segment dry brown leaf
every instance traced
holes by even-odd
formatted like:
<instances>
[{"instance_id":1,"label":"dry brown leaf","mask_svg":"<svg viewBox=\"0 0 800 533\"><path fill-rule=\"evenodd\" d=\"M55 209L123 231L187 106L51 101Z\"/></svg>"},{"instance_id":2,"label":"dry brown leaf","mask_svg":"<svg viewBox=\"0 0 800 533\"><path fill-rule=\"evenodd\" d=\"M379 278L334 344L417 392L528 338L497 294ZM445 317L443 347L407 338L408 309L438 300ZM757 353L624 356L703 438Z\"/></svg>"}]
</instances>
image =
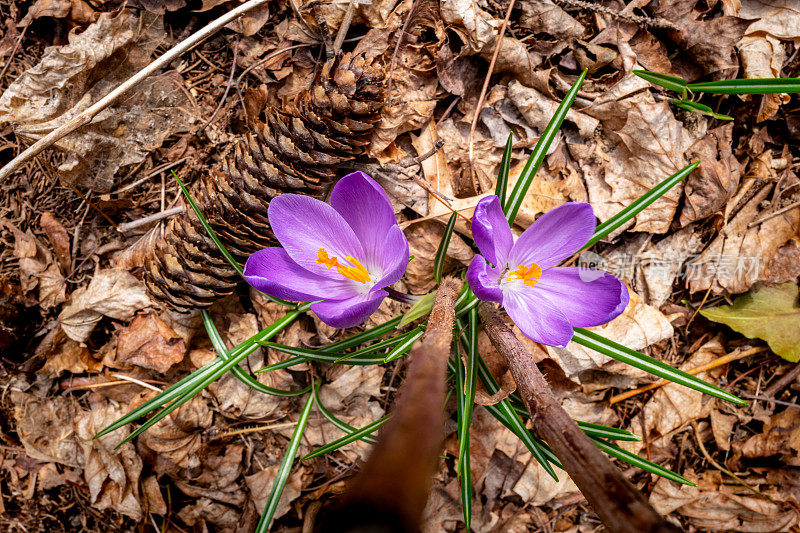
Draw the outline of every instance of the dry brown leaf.
<instances>
[{"instance_id":1,"label":"dry brown leaf","mask_svg":"<svg viewBox=\"0 0 800 533\"><path fill-rule=\"evenodd\" d=\"M585 33L584 26L551 0L533 0L520 3L522 14L519 20L519 25L536 33L547 33L561 40L578 39Z\"/></svg>"},{"instance_id":2,"label":"dry brown leaf","mask_svg":"<svg viewBox=\"0 0 800 533\"><path fill-rule=\"evenodd\" d=\"M783 64L786 60L786 54L782 44L778 39L771 35L760 32L746 35L737 44L741 58L745 78L771 78L780 77ZM755 122L761 122L773 117L777 112L781 103L786 103L789 99L788 95L774 94L769 94L761 97L761 101Z\"/></svg>"},{"instance_id":3,"label":"dry brown leaf","mask_svg":"<svg viewBox=\"0 0 800 533\"><path fill-rule=\"evenodd\" d=\"M219 502L241 508L246 500L246 496L239 481L243 468L242 464L244 448L244 444L231 444L214 450L218 453L209 453L206 448L199 454L201 466L186 473L173 473L175 485L187 496L194 498L204 497Z\"/></svg>"},{"instance_id":4,"label":"dry brown leaf","mask_svg":"<svg viewBox=\"0 0 800 533\"><path fill-rule=\"evenodd\" d=\"M671 383L658 389L644 407L645 426L652 442L660 437L667 437L690 422L708 416L714 405L714 399L700 392L678 384ZM681 370L687 371L693 368L704 365L724 355L725 351L718 337L705 343L680 366ZM706 373L701 373L696 376L706 381L711 381ZM630 429L635 431L639 424L637 420Z\"/></svg>"},{"instance_id":5,"label":"dry brown leaf","mask_svg":"<svg viewBox=\"0 0 800 533\"><path fill-rule=\"evenodd\" d=\"M42 368L39 372L45 374L56 377L65 372L76 374L87 372L93 373L101 371L103 367L103 362L92 357L91 353L86 346L66 337L60 330L57 335L60 337L54 345L46 353L47 360Z\"/></svg>"},{"instance_id":6,"label":"dry brown leaf","mask_svg":"<svg viewBox=\"0 0 800 533\"><path fill-rule=\"evenodd\" d=\"M20 22L20 26L24 27L31 23L33 19L45 17L60 18L65 18L77 25L85 25L90 24L96 21L101 13L92 9L89 4L81 0L37 0Z\"/></svg>"},{"instance_id":7,"label":"dry brown leaf","mask_svg":"<svg viewBox=\"0 0 800 533\"><path fill-rule=\"evenodd\" d=\"M42 398L16 390L11 390L11 399L14 405L14 416L18 435L27 455L40 461L53 462L75 467L81 466L84 461L83 452L75 435L72 421L80 410L73 398L69 397Z\"/></svg>"},{"instance_id":8,"label":"dry brown leaf","mask_svg":"<svg viewBox=\"0 0 800 533\"><path fill-rule=\"evenodd\" d=\"M736 443L736 448L745 457L759 457L780 456L782 463L792 466L800 466L800 410L793 408L789 408L770 417L769 421L765 424L762 432L752 436L743 443Z\"/></svg>"},{"instance_id":9,"label":"dry brown leaf","mask_svg":"<svg viewBox=\"0 0 800 533\"><path fill-rule=\"evenodd\" d=\"M32 143L62 125L87 108L149 62L151 54L164 36L161 19L145 13L139 18L127 9L114 16L104 12L96 22L80 33L70 33L68 45L48 48L40 62L17 78L0 97L0 122L10 123L18 137ZM67 156L58 169L60 174L69 184L101 192L109 191L120 167L139 163L173 133L186 130L192 120L191 102L181 89L183 82L179 74L174 71L149 77L116 104L97 115L91 124L55 143L53 147Z\"/></svg>"},{"instance_id":10,"label":"dry brown leaf","mask_svg":"<svg viewBox=\"0 0 800 533\"><path fill-rule=\"evenodd\" d=\"M693 161L699 160L701 165L686 179L685 194L685 204L680 216L680 222L682 226L717 213L737 191L743 170L742 166L732 152L732 140L733 124L728 124L711 130L691 146L688 153L689 159Z\"/></svg>"},{"instance_id":11,"label":"dry brown leaf","mask_svg":"<svg viewBox=\"0 0 800 533\"><path fill-rule=\"evenodd\" d=\"M698 487L676 484L664 478L658 478L649 501L660 514L665 515L675 512L687 519L691 525L701 531L733 531L759 533L770 533L790 530L798 521L800 514L793 506L785 506L754 495L744 487L722 485L716 477L718 473L708 472L696 480ZM691 471L683 474L690 479L696 478Z\"/></svg>"},{"instance_id":12,"label":"dry brown leaf","mask_svg":"<svg viewBox=\"0 0 800 533\"><path fill-rule=\"evenodd\" d=\"M152 453L155 472L173 474L183 469L195 468L200 466L200 459L198 453L202 446L202 432L213 425L213 414L209 409L201 395L197 395L138 437L137 443L141 450ZM155 395L148 392L135 400L127 407L129 411Z\"/></svg>"},{"instance_id":13,"label":"dry brown leaf","mask_svg":"<svg viewBox=\"0 0 800 533\"><path fill-rule=\"evenodd\" d=\"M442 19L452 30L457 32L474 53L480 52L495 40L495 36L502 24L502 20L495 18L481 7L481 2L474 0L441 0L440 5Z\"/></svg>"},{"instance_id":14,"label":"dry brown leaf","mask_svg":"<svg viewBox=\"0 0 800 533\"><path fill-rule=\"evenodd\" d=\"M738 15L753 22L746 29L747 35L763 32L783 40L793 40L796 45L800 38L800 8L794 0L748 0L742 3Z\"/></svg>"},{"instance_id":15,"label":"dry brown leaf","mask_svg":"<svg viewBox=\"0 0 800 533\"><path fill-rule=\"evenodd\" d=\"M736 78L739 64L736 56L735 45L741 38L749 23L741 18L724 15L700 21L701 11L695 10L696 0L662 0L657 4L654 14L672 21L680 21L679 29L670 31L669 35L705 73L717 79Z\"/></svg>"},{"instance_id":16,"label":"dry brown leaf","mask_svg":"<svg viewBox=\"0 0 800 533\"><path fill-rule=\"evenodd\" d=\"M381 120L375 128L369 151L374 154L384 151L400 134L418 129L431 119L437 102L436 95L438 84L434 61L426 50L419 46L404 46L398 55L391 81L391 93L381 111Z\"/></svg>"},{"instance_id":17,"label":"dry brown leaf","mask_svg":"<svg viewBox=\"0 0 800 533\"><path fill-rule=\"evenodd\" d=\"M772 284L780 284L792 280L796 280L800 274L800 237L793 237L790 241L780 247L770 261L764 278L767 283Z\"/></svg>"},{"instance_id":18,"label":"dry brown leaf","mask_svg":"<svg viewBox=\"0 0 800 533\"><path fill-rule=\"evenodd\" d=\"M66 297L66 282L58 266L50 253L33 235L30 230L24 233L12 226L15 239L13 254L19 259L19 266L20 284L22 291L26 294L32 291L38 287L38 305L44 309L49 309L65 301Z\"/></svg>"},{"instance_id":19,"label":"dry brown leaf","mask_svg":"<svg viewBox=\"0 0 800 533\"><path fill-rule=\"evenodd\" d=\"M545 129L558 107L559 102L546 96L534 88L524 85L513 79L508 85L508 97L528 122L532 126L540 132ZM578 129L581 136L589 139L599 124L599 120L571 108L566 115L566 121L574 124Z\"/></svg>"},{"instance_id":20,"label":"dry brown leaf","mask_svg":"<svg viewBox=\"0 0 800 533\"><path fill-rule=\"evenodd\" d=\"M605 355L571 341L564 350L547 346L548 356L557 363L568 378L585 386L604 388L610 386L624 388L636 385L648 374L631 366L612 359ZM630 303L622 314L607 324L589 329L606 338L635 350L642 350L648 346L672 337L673 328L667 317L656 308L645 304L640 296L629 289Z\"/></svg>"},{"instance_id":21,"label":"dry brown leaf","mask_svg":"<svg viewBox=\"0 0 800 533\"><path fill-rule=\"evenodd\" d=\"M125 329L120 332L117 342L116 361L123 364L131 364L154 370L163 374L173 365L179 363L186 353L186 342L173 330L154 312L149 313L137 315Z\"/></svg>"},{"instance_id":22,"label":"dry brown leaf","mask_svg":"<svg viewBox=\"0 0 800 533\"><path fill-rule=\"evenodd\" d=\"M606 135L594 149L581 155L581 164L590 200L599 219L606 220L638 198L659 182L687 165L686 152L702 132L690 132L676 119L668 103L664 101L656 102L650 92L641 92L616 101L609 95L597 101L585 112L601 120ZM681 197L682 189L680 185L673 188L635 218L632 230L653 233L664 233L668 230ZM614 95L624 95L641 86L638 82L623 79L612 90Z\"/></svg>"},{"instance_id":23,"label":"dry brown leaf","mask_svg":"<svg viewBox=\"0 0 800 533\"><path fill-rule=\"evenodd\" d=\"M180 510L177 514L178 518L187 525L192 527L196 526L202 530L208 531L209 529L207 522L224 529L221 531L235 531L239 520L240 510L214 501L208 498L201 498L194 503L189 505Z\"/></svg>"},{"instance_id":24,"label":"dry brown leaf","mask_svg":"<svg viewBox=\"0 0 800 533\"><path fill-rule=\"evenodd\" d=\"M142 460L136 452L133 444L128 442L115 449L130 432L127 427L95 439L96 433L127 413L121 406L115 406L98 396L90 396L90 410L79 413L75 419L74 430L84 456L84 477L88 486L92 506L97 509L111 509L137 520L142 517L142 510L139 501L139 478L143 467Z\"/></svg>"},{"instance_id":25,"label":"dry brown leaf","mask_svg":"<svg viewBox=\"0 0 800 533\"><path fill-rule=\"evenodd\" d=\"M438 247L444 232L444 225L437 221L430 220L412 224L404 230L409 243L409 253L415 257L410 261L404 277L409 290L415 294L424 294L433 289L436 283L433 274L433 264ZM444 273L448 272L460 264L466 266L475 254L466 243L458 234L454 232L448 247L444 268Z\"/></svg>"},{"instance_id":26,"label":"dry brown leaf","mask_svg":"<svg viewBox=\"0 0 800 533\"><path fill-rule=\"evenodd\" d=\"M274 464L265 468L259 472L244 478L252 496L256 508L261 515L263 513L280 465ZM301 466L293 470L287 481L283 492L274 513L273 518L277 519L283 516L291 510L291 505L301 494L301 489L303 488L302 479L306 469Z\"/></svg>"},{"instance_id":27,"label":"dry brown leaf","mask_svg":"<svg viewBox=\"0 0 800 533\"><path fill-rule=\"evenodd\" d=\"M161 492L157 477L153 475L144 479L141 484L142 494L145 505L148 512L158 515L164 515L168 512L168 508Z\"/></svg>"},{"instance_id":28,"label":"dry brown leaf","mask_svg":"<svg viewBox=\"0 0 800 533\"><path fill-rule=\"evenodd\" d=\"M761 209L761 203L768 197L772 187L767 185L757 192L726 226L721 229L719 234L695 261L690 264L692 277L689 285L691 292L704 291L710 288L714 294L726 292L735 294L747 291L756 282L761 279L770 262L780 247L800 232L800 206L766 220L752 227L748 227L750 223L768 214Z\"/></svg>"},{"instance_id":29,"label":"dry brown leaf","mask_svg":"<svg viewBox=\"0 0 800 533\"><path fill-rule=\"evenodd\" d=\"M47 236L53 248L60 267L63 274L69 274L71 261L70 252L70 237L64 225L50 212L44 212L40 220L40 224Z\"/></svg>"},{"instance_id":30,"label":"dry brown leaf","mask_svg":"<svg viewBox=\"0 0 800 533\"><path fill-rule=\"evenodd\" d=\"M710 414L711 428L717 447L722 450L726 451L730 449L730 443L733 432L733 428L737 420L737 416L724 414L717 410L712 410Z\"/></svg>"},{"instance_id":31,"label":"dry brown leaf","mask_svg":"<svg viewBox=\"0 0 800 533\"><path fill-rule=\"evenodd\" d=\"M74 340L81 342L86 341L97 323L105 316L118 320L126 321L132 318L135 312L152 305L144 284L127 271L122 269L108 269L97 271L88 286L77 290L72 293L69 304L64 307L59 316L59 323L67 335Z\"/></svg>"}]
</instances>

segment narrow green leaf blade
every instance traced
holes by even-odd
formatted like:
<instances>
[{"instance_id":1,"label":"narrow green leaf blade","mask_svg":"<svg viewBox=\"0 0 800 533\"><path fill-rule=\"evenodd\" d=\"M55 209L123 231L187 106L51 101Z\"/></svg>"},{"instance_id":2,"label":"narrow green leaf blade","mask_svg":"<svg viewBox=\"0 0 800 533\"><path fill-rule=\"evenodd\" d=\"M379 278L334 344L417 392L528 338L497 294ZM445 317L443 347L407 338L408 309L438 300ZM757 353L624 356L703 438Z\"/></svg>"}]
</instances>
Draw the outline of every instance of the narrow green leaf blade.
<instances>
[{"instance_id":1,"label":"narrow green leaf blade","mask_svg":"<svg viewBox=\"0 0 800 533\"><path fill-rule=\"evenodd\" d=\"M533 180L561 126L586 76L588 71L584 70L578 78L557 109L554 115L542 133L529 158L505 206L506 218L512 224L530 187Z\"/></svg>"},{"instance_id":2,"label":"narrow green leaf blade","mask_svg":"<svg viewBox=\"0 0 800 533\"><path fill-rule=\"evenodd\" d=\"M438 247L434 260L434 277L437 284L441 284L445 259L447 255L447 251L450 243L457 219L458 215L457 211L453 211L448 221Z\"/></svg>"},{"instance_id":3,"label":"narrow green leaf blade","mask_svg":"<svg viewBox=\"0 0 800 533\"><path fill-rule=\"evenodd\" d=\"M264 510L255 529L256 533L267 533L274 514L277 507L293 466L296 454L299 448L314 400L313 394L310 394L303 409L279 468Z\"/></svg>"},{"instance_id":4,"label":"narrow green leaf blade","mask_svg":"<svg viewBox=\"0 0 800 533\"><path fill-rule=\"evenodd\" d=\"M680 77L643 70L633 70L634 74L647 81L654 84L683 94L687 88L687 81Z\"/></svg>"},{"instance_id":5,"label":"narrow green leaf blade","mask_svg":"<svg viewBox=\"0 0 800 533\"><path fill-rule=\"evenodd\" d=\"M712 117L721 120L731 121L735 119L728 115L717 113L711 108L709 106L700 103L682 99L670 99L671 103L682 109L690 112Z\"/></svg>"},{"instance_id":6,"label":"narrow green leaf blade","mask_svg":"<svg viewBox=\"0 0 800 533\"><path fill-rule=\"evenodd\" d=\"M800 78L764 78L760 79L744 79L724 80L709 82L691 83L687 85L688 89L695 92L701 92L717 94L763 94L786 93L800 93Z\"/></svg>"},{"instance_id":7,"label":"narrow green leaf blade","mask_svg":"<svg viewBox=\"0 0 800 533\"><path fill-rule=\"evenodd\" d=\"M697 161L685 167L671 176L665 179L621 211L606 221L597 226L593 235L582 249L588 248L627 222L666 193L669 190L691 173L701 163Z\"/></svg>"},{"instance_id":8,"label":"narrow green leaf blade","mask_svg":"<svg viewBox=\"0 0 800 533\"><path fill-rule=\"evenodd\" d=\"M423 296L419 301L414 304L410 310L403 315L402 319L398 325L398 328L403 327L420 318L429 314L432 310L436 292L432 292Z\"/></svg>"},{"instance_id":9,"label":"narrow green leaf blade","mask_svg":"<svg viewBox=\"0 0 800 533\"><path fill-rule=\"evenodd\" d=\"M616 445L596 437L590 437L593 442L604 452L630 464L657 475L685 485L696 486L695 484L684 477L670 470L626 450Z\"/></svg>"},{"instance_id":10,"label":"narrow green leaf blade","mask_svg":"<svg viewBox=\"0 0 800 533\"><path fill-rule=\"evenodd\" d=\"M425 332L420 329L413 330L407 335L405 340L399 344L387 354L384 360L384 363L389 363L404 356L412 349L413 345Z\"/></svg>"},{"instance_id":11,"label":"narrow green leaf blade","mask_svg":"<svg viewBox=\"0 0 800 533\"><path fill-rule=\"evenodd\" d=\"M312 392L314 396L314 400L316 405L325 418L342 431L349 433L357 431L357 429L338 418L323 405L319 397L320 380L317 380L314 387L312 387ZM370 436L365 436L360 439L373 445L377 443L377 439Z\"/></svg>"},{"instance_id":12,"label":"narrow green leaf blade","mask_svg":"<svg viewBox=\"0 0 800 533\"><path fill-rule=\"evenodd\" d=\"M510 170L513 146L513 137L511 133L509 133L503 155L499 167L498 177L495 189L495 194L499 199L501 208L505 206L506 196Z\"/></svg>"},{"instance_id":13,"label":"narrow green leaf blade","mask_svg":"<svg viewBox=\"0 0 800 533\"><path fill-rule=\"evenodd\" d=\"M304 456L299 460L303 461L329 453L338 449L356 440L362 439L373 433L385 424L389 419L391 415L386 415L358 430L355 430L344 436L335 440L328 444L318 448Z\"/></svg>"},{"instance_id":14,"label":"narrow green leaf blade","mask_svg":"<svg viewBox=\"0 0 800 533\"><path fill-rule=\"evenodd\" d=\"M604 354L610 357L660 377L715 397L741 405L748 404L734 395L725 391L698 378L651 357L626 347L583 328L574 328L573 341Z\"/></svg>"}]
</instances>

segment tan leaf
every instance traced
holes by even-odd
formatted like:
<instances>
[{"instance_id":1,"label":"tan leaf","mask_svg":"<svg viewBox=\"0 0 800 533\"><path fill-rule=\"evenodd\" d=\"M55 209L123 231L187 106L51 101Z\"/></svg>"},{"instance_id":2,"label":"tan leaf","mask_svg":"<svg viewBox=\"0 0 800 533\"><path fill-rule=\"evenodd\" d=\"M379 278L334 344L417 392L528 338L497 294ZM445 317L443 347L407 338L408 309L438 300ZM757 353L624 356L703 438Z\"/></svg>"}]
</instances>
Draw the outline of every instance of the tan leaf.
<instances>
[{"instance_id":1,"label":"tan leaf","mask_svg":"<svg viewBox=\"0 0 800 533\"><path fill-rule=\"evenodd\" d=\"M502 20L495 18L481 7L481 3L474 0L442 0L440 7L443 20L462 36L463 40L469 45L473 52L479 52L492 42L502 23Z\"/></svg>"},{"instance_id":2,"label":"tan leaf","mask_svg":"<svg viewBox=\"0 0 800 533\"><path fill-rule=\"evenodd\" d=\"M53 247L60 266L62 273L67 274L69 273L71 261L70 254L70 238L66 229L60 221L51 212L46 212L41 216L40 224Z\"/></svg>"},{"instance_id":3,"label":"tan leaf","mask_svg":"<svg viewBox=\"0 0 800 533\"><path fill-rule=\"evenodd\" d=\"M72 422L80 409L71 397L42 398L19 391L11 391L11 399L14 405L14 417L18 434L28 456L46 462L54 462L72 467L82 466L84 459L83 452L75 435Z\"/></svg>"},{"instance_id":4,"label":"tan leaf","mask_svg":"<svg viewBox=\"0 0 800 533\"><path fill-rule=\"evenodd\" d=\"M752 436L743 443L735 443L744 457L760 457L779 456L784 464L794 466L800 466L800 410L792 407L770 417L769 421L765 424L762 432Z\"/></svg>"},{"instance_id":5,"label":"tan leaf","mask_svg":"<svg viewBox=\"0 0 800 533\"><path fill-rule=\"evenodd\" d=\"M700 160L700 166L686 179L685 192L685 204L680 216L680 223L684 226L692 222L709 216L718 212L737 191L743 169L732 152L732 138L733 124L727 124L710 131L690 147L688 154L691 161Z\"/></svg>"},{"instance_id":6,"label":"tan leaf","mask_svg":"<svg viewBox=\"0 0 800 533\"><path fill-rule=\"evenodd\" d=\"M38 303L44 309L49 309L65 301L66 297L66 282L58 266L50 253L33 235L29 230L24 233L12 226L15 239L14 254L19 260L20 286L25 293L31 292L38 287Z\"/></svg>"},{"instance_id":7,"label":"tan leaf","mask_svg":"<svg viewBox=\"0 0 800 533\"><path fill-rule=\"evenodd\" d=\"M666 515L674 512L681 515L688 520L691 525L701 531L742 531L758 533L769 533L789 530L799 522L800 514L792 505L782 506L780 502L768 501L762 497L756 496L743 487L733 488L728 485L723 485L714 479L714 474L708 472L697 481L697 487L676 484L664 478L658 478L649 501L659 513ZM690 471L683 474L690 479L696 478Z\"/></svg>"},{"instance_id":8,"label":"tan leaf","mask_svg":"<svg viewBox=\"0 0 800 533\"><path fill-rule=\"evenodd\" d=\"M746 34L750 35L760 32L764 32L780 39L797 41L800 37L800 8L794 0L748 0L743 2L738 14L741 18L752 20L751 24L747 27Z\"/></svg>"},{"instance_id":9,"label":"tan leaf","mask_svg":"<svg viewBox=\"0 0 800 533\"><path fill-rule=\"evenodd\" d=\"M150 56L164 35L161 18L145 13L138 17L129 10L122 10L115 16L106 12L82 32L71 32L68 45L49 47L40 62L17 78L0 97L0 122L11 122L15 135L32 143L61 126L104 96L123 81L150 62ZM173 133L187 130L192 119L192 104L181 88L183 81L179 74L174 71L149 77L116 103L96 116L91 124L55 143L53 148L65 154L66 158L58 168L60 176L70 184L106 193L114 183L114 176L121 167L139 163Z\"/></svg>"},{"instance_id":10,"label":"tan leaf","mask_svg":"<svg viewBox=\"0 0 800 533\"><path fill-rule=\"evenodd\" d=\"M139 479L142 469L142 460L136 452L133 444L129 442L117 447L129 431L126 427L94 440L96 433L126 413L122 406L115 406L97 397L90 400L90 410L79 413L75 419L74 430L84 455L84 477L88 486L92 506L100 510L111 509L137 520L143 515L139 500Z\"/></svg>"},{"instance_id":11,"label":"tan leaf","mask_svg":"<svg viewBox=\"0 0 800 533\"><path fill-rule=\"evenodd\" d=\"M704 291L710 287L713 293L739 293L747 291L760 278L770 261L781 246L800 232L800 206L750 227L751 223L768 214L761 209L761 204L770 194L772 187L765 185L746 203L697 259L690 264L691 281L689 285L691 292Z\"/></svg>"},{"instance_id":12,"label":"tan leaf","mask_svg":"<svg viewBox=\"0 0 800 533\"><path fill-rule=\"evenodd\" d=\"M254 474L244 477L254 501L255 506L259 514L263 514L265 506L276 477L280 464L273 464ZM273 518L277 519L283 516L291 510L291 505L293 501L300 497L303 485L301 480L306 469L301 466L292 471L288 479L285 487L275 511Z\"/></svg>"},{"instance_id":13,"label":"tan leaf","mask_svg":"<svg viewBox=\"0 0 800 533\"><path fill-rule=\"evenodd\" d=\"M86 340L103 316L124 321L131 319L136 311L143 309L152 305L144 284L127 271L122 269L109 269L97 271L88 286L72 293L70 303L64 307L59 316L60 325L67 335L74 340L81 342Z\"/></svg>"},{"instance_id":14,"label":"tan leaf","mask_svg":"<svg viewBox=\"0 0 800 533\"><path fill-rule=\"evenodd\" d=\"M734 426L737 420L737 416L724 414L717 410L713 410L710 414L711 427L715 442L718 448L725 451L729 450Z\"/></svg>"},{"instance_id":15,"label":"tan leaf","mask_svg":"<svg viewBox=\"0 0 800 533\"><path fill-rule=\"evenodd\" d=\"M117 343L116 360L123 364L131 364L154 370L160 373L165 373L171 366L180 362L186 353L186 342L173 330L154 312L137 315L125 329L119 333Z\"/></svg>"},{"instance_id":16,"label":"tan leaf","mask_svg":"<svg viewBox=\"0 0 800 533\"><path fill-rule=\"evenodd\" d=\"M409 243L409 253L415 257L409 263L404 279L411 293L420 294L429 292L435 285L433 274L433 264L438 247L444 232L444 224L433 220L429 220L412 224L404 230ZM475 254L460 236L454 232L448 247L444 268L444 273L448 272L460 264L466 266Z\"/></svg>"}]
</instances>

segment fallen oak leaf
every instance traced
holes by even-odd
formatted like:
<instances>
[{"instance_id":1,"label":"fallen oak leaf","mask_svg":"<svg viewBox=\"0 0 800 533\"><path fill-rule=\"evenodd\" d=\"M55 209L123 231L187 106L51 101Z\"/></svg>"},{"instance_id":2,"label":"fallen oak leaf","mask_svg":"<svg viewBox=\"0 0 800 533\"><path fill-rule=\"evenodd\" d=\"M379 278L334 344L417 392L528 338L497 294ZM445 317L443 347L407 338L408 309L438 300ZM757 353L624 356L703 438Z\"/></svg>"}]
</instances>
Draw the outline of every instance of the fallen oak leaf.
<instances>
[{"instance_id":1,"label":"fallen oak leaf","mask_svg":"<svg viewBox=\"0 0 800 533\"><path fill-rule=\"evenodd\" d=\"M726 305L699 311L705 318L728 326L749 338L759 338L765 340L773 351L788 361L795 362L800 361L800 304L798 304L798 285L790 281L774 287L765 287L738 297L732 305Z\"/></svg>"}]
</instances>

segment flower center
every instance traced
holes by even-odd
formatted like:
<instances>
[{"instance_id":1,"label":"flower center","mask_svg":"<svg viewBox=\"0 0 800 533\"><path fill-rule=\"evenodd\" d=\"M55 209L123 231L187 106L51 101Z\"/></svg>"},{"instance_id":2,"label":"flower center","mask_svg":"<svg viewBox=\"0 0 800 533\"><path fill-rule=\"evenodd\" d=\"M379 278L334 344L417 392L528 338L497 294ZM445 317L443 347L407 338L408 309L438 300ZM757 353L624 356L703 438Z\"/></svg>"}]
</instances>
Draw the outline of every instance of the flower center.
<instances>
[{"instance_id":1,"label":"flower center","mask_svg":"<svg viewBox=\"0 0 800 533\"><path fill-rule=\"evenodd\" d=\"M542 274L542 268L536 263L531 263L529 266L521 265L516 270L510 271L507 275L508 281L522 280L526 285L533 287L537 284Z\"/></svg>"},{"instance_id":2,"label":"flower center","mask_svg":"<svg viewBox=\"0 0 800 533\"><path fill-rule=\"evenodd\" d=\"M363 264L351 256L347 256L345 260L356 266L351 266L343 265L338 261L337 257L329 257L327 251L323 248L319 248L316 263L321 264L330 269L335 267L340 274L346 278L365 284L371 281L369 274Z\"/></svg>"}]
</instances>

